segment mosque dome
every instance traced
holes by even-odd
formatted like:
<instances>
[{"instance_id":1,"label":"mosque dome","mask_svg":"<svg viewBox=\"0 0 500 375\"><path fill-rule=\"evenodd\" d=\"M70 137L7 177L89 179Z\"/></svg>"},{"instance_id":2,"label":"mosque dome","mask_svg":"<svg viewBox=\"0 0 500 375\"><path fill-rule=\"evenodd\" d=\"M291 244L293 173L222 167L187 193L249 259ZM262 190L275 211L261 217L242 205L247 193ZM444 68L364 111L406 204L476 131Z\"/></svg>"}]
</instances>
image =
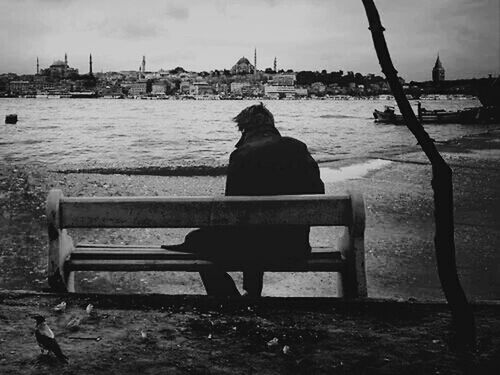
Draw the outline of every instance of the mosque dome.
<instances>
[{"instance_id":1,"label":"mosque dome","mask_svg":"<svg viewBox=\"0 0 500 375\"><path fill-rule=\"evenodd\" d=\"M66 66L66 63L60 60L58 60L54 62L51 66Z\"/></svg>"},{"instance_id":2,"label":"mosque dome","mask_svg":"<svg viewBox=\"0 0 500 375\"><path fill-rule=\"evenodd\" d=\"M253 73L255 68L254 67L246 57L241 57L233 67L232 66L231 73L234 74L248 74Z\"/></svg>"},{"instance_id":3,"label":"mosque dome","mask_svg":"<svg viewBox=\"0 0 500 375\"><path fill-rule=\"evenodd\" d=\"M250 64L249 60L245 57L242 57L238 60L237 65L245 64L249 65Z\"/></svg>"}]
</instances>

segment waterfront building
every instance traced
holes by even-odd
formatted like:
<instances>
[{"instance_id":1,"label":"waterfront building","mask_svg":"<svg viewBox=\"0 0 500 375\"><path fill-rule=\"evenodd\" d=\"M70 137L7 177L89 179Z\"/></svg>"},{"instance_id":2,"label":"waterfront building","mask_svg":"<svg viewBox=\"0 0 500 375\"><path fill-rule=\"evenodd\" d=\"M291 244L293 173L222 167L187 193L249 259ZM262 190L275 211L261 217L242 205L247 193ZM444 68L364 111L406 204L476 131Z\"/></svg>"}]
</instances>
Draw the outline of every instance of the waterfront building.
<instances>
[{"instance_id":1,"label":"waterfront building","mask_svg":"<svg viewBox=\"0 0 500 375\"><path fill-rule=\"evenodd\" d=\"M284 97L294 97L296 94L296 90L294 86L286 85L267 84L265 85L264 86L264 93L265 95L273 98Z\"/></svg>"},{"instance_id":2,"label":"waterfront building","mask_svg":"<svg viewBox=\"0 0 500 375\"><path fill-rule=\"evenodd\" d=\"M73 75L78 75L78 69L72 68L68 65L68 61L67 54L65 55L64 61L58 60L53 63L49 68L43 69L41 70L41 74L52 78L60 79L67 78Z\"/></svg>"},{"instance_id":3,"label":"waterfront building","mask_svg":"<svg viewBox=\"0 0 500 375\"><path fill-rule=\"evenodd\" d=\"M33 91L31 83L29 81L21 80L10 81L9 86L10 92L13 94L21 95L25 95Z\"/></svg>"},{"instance_id":4,"label":"waterfront building","mask_svg":"<svg viewBox=\"0 0 500 375\"><path fill-rule=\"evenodd\" d=\"M162 83L153 83L152 86L152 92L150 92L154 95L165 94L166 92L166 87L165 83L161 82Z\"/></svg>"},{"instance_id":5,"label":"waterfront building","mask_svg":"<svg viewBox=\"0 0 500 375\"><path fill-rule=\"evenodd\" d=\"M282 74L276 74L272 76L272 81L268 82L271 84L286 86L294 86L296 81L296 74L294 73L284 73Z\"/></svg>"},{"instance_id":6,"label":"waterfront building","mask_svg":"<svg viewBox=\"0 0 500 375\"><path fill-rule=\"evenodd\" d=\"M245 97L259 97L263 95L264 93L264 89L263 85L256 83L247 86L243 86L241 89L241 95Z\"/></svg>"},{"instance_id":7,"label":"waterfront building","mask_svg":"<svg viewBox=\"0 0 500 375\"><path fill-rule=\"evenodd\" d=\"M437 57L434 67L432 70L432 82L437 83L445 80L445 70L443 67L438 54Z\"/></svg>"},{"instance_id":8,"label":"waterfront building","mask_svg":"<svg viewBox=\"0 0 500 375\"><path fill-rule=\"evenodd\" d=\"M191 82L188 80L184 80L180 82L179 88L179 92L182 94L189 94L190 90Z\"/></svg>"},{"instance_id":9,"label":"waterfront building","mask_svg":"<svg viewBox=\"0 0 500 375\"><path fill-rule=\"evenodd\" d=\"M308 91L307 88L304 88L298 87L296 88L295 89L295 95L299 97L306 97L308 95Z\"/></svg>"},{"instance_id":10,"label":"waterfront building","mask_svg":"<svg viewBox=\"0 0 500 375\"><path fill-rule=\"evenodd\" d=\"M229 94L230 90L230 86L226 83L217 82L216 85L216 92L219 94L225 95Z\"/></svg>"},{"instance_id":11,"label":"waterfront building","mask_svg":"<svg viewBox=\"0 0 500 375\"><path fill-rule=\"evenodd\" d=\"M255 68L249 61L246 57L241 57L237 62L231 69L231 74L235 75L244 74L251 74L255 72Z\"/></svg>"},{"instance_id":12,"label":"waterfront building","mask_svg":"<svg viewBox=\"0 0 500 375\"><path fill-rule=\"evenodd\" d=\"M309 93L311 94L318 95L324 94L326 90L326 86L321 82L316 82L312 83L309 89Z\"/></svg>"},{"instance_id":13,"label":"waterfront building","mask_svg":"<svg viewBox=\"0 0 500 375\"><path fill-rule=\"evenodd\" d=\"M138 96L145 95L147 92L147 82L131 82L124 85L128 88L128 95L131 96Z\"/></svg>"},{"instance_id":14,"label":"waterfront building","mask_svg":"<svg viewBox=\"0 0 500 375\"><path fill-rule=\"evenodd\" d=\"M245 87L251 86L249 82L231 82L230 86L230 90L232 94L241 95L242 93L242 89Z\"/></svg>"},{"instance_id":15,"label":"waterfront building","mask_svg":"<svg viewBox=\"0 0 500 375\"><path fill-rule=\"evenodd\" d=\"M145 74L143 78L147 80L156 80L161 78L161 74L160 76L159 72L149 72Z\"/></svg>"},{"instance_id":16,"label":"waterfront building","mask_svg":"<svg viewBox=\"0 0 500 375\"><path fill-rule=\"evenodd\" d=\"M196 81L191 84L190 87L189 91L190 95L197 96L208 95L212 95L214 94L214 90L212 86L210 86L207 82L203 81Z\"/></svg>"},{"instance_id":17,"label":"waterfront building","mask_svg":"<svg viewBox=\"0 0 500 375\"><path fill-rule=\"evenodd\" d=\"M161 69L157 72L158 77L161 78L167 78L171 76L170 71Z\"/></svg>"}]
</instances>

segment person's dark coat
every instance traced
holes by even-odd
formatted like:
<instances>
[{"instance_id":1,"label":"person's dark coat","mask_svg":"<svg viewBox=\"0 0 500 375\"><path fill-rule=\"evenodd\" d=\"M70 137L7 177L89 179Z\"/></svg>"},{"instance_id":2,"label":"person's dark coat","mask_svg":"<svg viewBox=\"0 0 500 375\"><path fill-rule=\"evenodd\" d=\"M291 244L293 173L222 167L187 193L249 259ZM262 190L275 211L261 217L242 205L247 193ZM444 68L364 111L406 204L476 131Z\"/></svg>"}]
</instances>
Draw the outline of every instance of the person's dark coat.
<instances>
[{"instance_id":1,"label":"person's dark coat","mask_svg":"<svg viewBox=\"0 0 500 375\"><path fill-rule=\"evenodd\" d=\"M319 168L304 143L293 138L281 136L276 128L269 126L246 130L230 157L225 192L227 196L291 195L304 194L324 194L324 185L320 178ZM248 227L244 226L200 229L187 234L183 248L221 260L239 260L256 264L271 259L279 260L304 258L310 253L309 236L309 226L300 226L281 225L277 226Z\"/></svg>"}]
</instances>

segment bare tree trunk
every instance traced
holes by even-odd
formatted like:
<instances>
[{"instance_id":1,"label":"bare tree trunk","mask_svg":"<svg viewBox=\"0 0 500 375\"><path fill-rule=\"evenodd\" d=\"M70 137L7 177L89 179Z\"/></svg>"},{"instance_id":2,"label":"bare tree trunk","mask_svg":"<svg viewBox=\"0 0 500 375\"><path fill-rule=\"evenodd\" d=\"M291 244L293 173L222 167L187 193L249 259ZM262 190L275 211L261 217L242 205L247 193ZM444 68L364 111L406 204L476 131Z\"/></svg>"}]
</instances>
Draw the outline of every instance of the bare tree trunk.
<instances>
[{"instance_id":1,"label":"bare tree trunk","mask_svg":"<svg viewBox=\"0 0 500 375\"><path fill-rule=\"evenodd\" d=\"M404 93L391 59L383 33L385 29L382 26L378 12L373 0L362 0L368 19L375 48L382 70L386 77L407 126L413 134L432 165L432 186L434 193L434 213L436 230L434 238L438 272L444 293L450 307L457 336L461 344L475 345L475 327L473 311L468 302L459 280L456 267L454 236L453 201L452 171L437 150L432 140L417 119Z\"/></svg>"}]
</instances>

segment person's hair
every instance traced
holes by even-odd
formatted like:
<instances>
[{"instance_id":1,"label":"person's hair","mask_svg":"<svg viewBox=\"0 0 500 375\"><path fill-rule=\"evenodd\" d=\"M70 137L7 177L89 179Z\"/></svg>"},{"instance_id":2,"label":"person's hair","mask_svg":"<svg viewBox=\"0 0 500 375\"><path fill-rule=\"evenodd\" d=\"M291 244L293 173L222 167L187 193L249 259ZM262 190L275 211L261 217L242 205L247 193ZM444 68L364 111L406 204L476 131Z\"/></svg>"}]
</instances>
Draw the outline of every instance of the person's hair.
<instances>
[{"instance_id":1,"label":"person's hair","mask_svg":"<svg viewBox=\"0 0 500 375\"><path fill-rule=\"evenodd\" d=\"M248 107L241 111L237 116L233 118L233 121L237 123L237 126L240 131L244 131L250 128L255 128L264 126L268 126L275 127L274 118L271 112L266 108L262 102L260 104L256 104Z\"/></svg>"}]
</instances>

